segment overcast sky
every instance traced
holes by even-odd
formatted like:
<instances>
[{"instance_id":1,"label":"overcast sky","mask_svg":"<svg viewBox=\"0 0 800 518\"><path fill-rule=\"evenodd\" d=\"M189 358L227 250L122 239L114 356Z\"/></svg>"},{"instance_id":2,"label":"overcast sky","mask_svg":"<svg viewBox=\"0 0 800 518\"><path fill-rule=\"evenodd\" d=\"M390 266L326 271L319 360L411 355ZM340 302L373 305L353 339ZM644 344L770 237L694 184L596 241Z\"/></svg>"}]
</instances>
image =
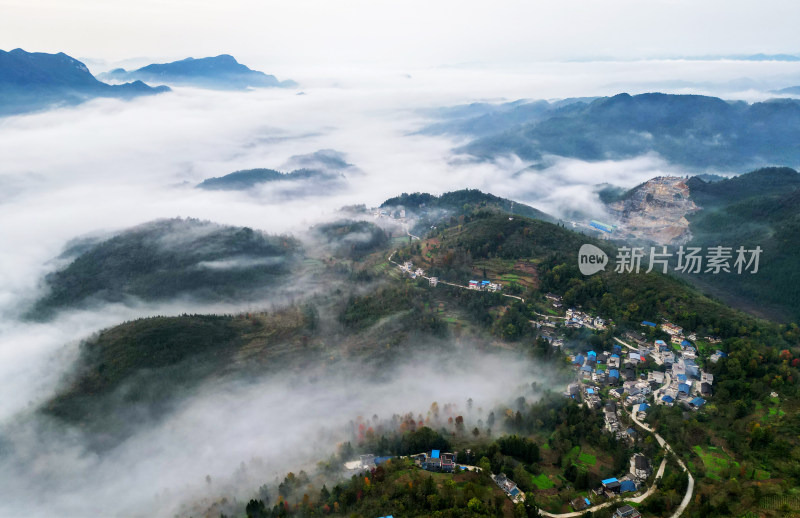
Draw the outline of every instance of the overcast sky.
<instances>
[{"instance_id":1,"label":"overcast sky","mask_svg":"<svg viewBox=\"0 0 800 518\"><path fill-rule=\"evenodd\" d=\"M231 53L247 63L300 65L381 63L392 66L429 66L468 63L516 64L542 60L579 59L598 57L628 58L743 53L800 53L797 21L800 17L800 3L795 0L601 0L501 0L494 2L467 0L414 0L392 1L362 0L123 0L0 0L0 49L23 48L30 51L64 52L77 57L119 60L138 57L173 58Z\"/></svg>"}]
</instances>

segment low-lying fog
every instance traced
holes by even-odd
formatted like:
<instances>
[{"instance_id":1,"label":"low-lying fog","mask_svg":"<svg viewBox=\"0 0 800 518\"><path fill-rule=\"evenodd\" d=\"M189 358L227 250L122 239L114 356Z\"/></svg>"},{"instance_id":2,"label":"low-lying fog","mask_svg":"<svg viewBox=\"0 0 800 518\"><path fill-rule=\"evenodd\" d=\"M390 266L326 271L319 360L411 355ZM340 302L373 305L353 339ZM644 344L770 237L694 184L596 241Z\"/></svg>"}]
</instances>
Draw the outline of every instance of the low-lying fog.
<instances>
[{"instance_id":1,"label":"low-lying fog","mask_svg":"<svg viewBox=\"0 0 800 518\"><path fill-rule=\"evenodd\" d=\"M512 406L515 398L523 394L530 403L538 398L531 390L531 382L548 380L547 370L511 354L481 353L464 346L450 354L424 353L398 364L383 365L377 378L361 365L341 365L328 376L311 378L293 372L257 382L207 385L162 423L141 430L121 446L101 454L85 448L78 432L70 432L46 419L23 420L1 427L3 461L0 466L4 497L0 509L0 515L33 516L45 515L72 516L172 516L182 503L209 501L222 496L252 497L256 488L292 471L309 470L336 452L336 444L352 438L350 422L360 418L390 420L393 414L412 412L438 431L439 425L427 411L435 400L441 407L454 403L470 431L498 404ZM246 477L236 471L243 462L250 468ZM205 479L208 474L215 485L210 488ZM228 487L235 474L237 487ZM471 410L466 403L470 397L474 400ZM499 418L494 430L502 429Z\"/></svg>"},{"instance_id":2,"label":"low-lying fog","mask_svg":"<svg viewBox=\"0 0 800 518\"><path fill-rule=\"evenodd\" d=\"M534 366L501 356L459 363L443 375L424 375L431 366L386 366L386 380L363 384L356 374L311 383L289 376L253 386L208 387L203 396L185 402L179 414L156 428L138 434L120 448L99 456L85 451L79 436L57 432L43 422L31 421L29 413L51 394L57 381L75 359L78 341L95 331L141 315L244 309L236 306L114 306L64 315L47 324L23 322L18 317L38 296L41 279L70 239L88 234L118 230L158 218L193 217L277 232L293 232L329 218L342 205L366 203L369 207L401 192L434 192L473 188L525 202L558 216L577 207L600 211L594 185L604 182L630 187L656 175L685 173L654 155L620 162L589 163L555 158L549 170L516 174L528 165L514 156L486 164L455 159L451 150L464 141L412 134L427 122L422 109L481 100L547 99L653 91L710 93L751 101L765 99L767 90L800 83L800 64L781 62L650 62L546 63L519 70L460 67L413 70L268 70L299 81L300 89L218 92L178 87L171 93L130 101L96 100L77 107L0 120L0 340L0 488L0 515L107 515L170 510L153 506L156 493L204 484L204 476L227 477L241 462L260 455L276 473L329 451L342 425L356 416L427 410L432 400L462 403L470 396L483 407L513 398L512 388L537 376ZM279 183L250 192L195 190L200 181L246 168L264 167L285 170L297 163L297 157L323 149L339 150L354 167L342 188L332 189L310 183L302 194ZM759 78L745 90L738 89L743 77Z\"/></svg>"}]
</instances>

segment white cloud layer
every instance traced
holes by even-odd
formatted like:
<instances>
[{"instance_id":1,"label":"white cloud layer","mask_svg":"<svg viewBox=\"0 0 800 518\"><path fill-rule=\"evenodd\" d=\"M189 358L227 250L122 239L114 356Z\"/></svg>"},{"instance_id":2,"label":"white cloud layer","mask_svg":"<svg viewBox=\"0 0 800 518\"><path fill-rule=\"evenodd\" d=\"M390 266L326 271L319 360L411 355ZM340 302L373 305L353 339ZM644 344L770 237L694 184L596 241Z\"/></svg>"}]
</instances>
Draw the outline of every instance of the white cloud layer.
<instances>
[{"instance_id":1,"label":"white cloud layer","mask_svg":"<svg viewBox=\"0 0 800 518\"><path fill-rule=\"evenodd\" d=\"M800 78L800 64L648 63L548 64L534 70L437 69L368 71L323 69L290 76L302 82L305 96L294 91L214 92L180 87L171 93L132 101L97 100L78 107L0 120L0 356L0 428L6 429L18 461L0 467L0 483L13 498L0 498L0 514L20 514L42 488L55 488L30 515L44 514L54 506L75 515L106 515L150 505L154 493L202 478L207 472L224 476L253 454L269 458L308 441L320 414L331 429L356 412L424 411L431 393L441 400L469 392L490 402L506 390L493 380L527 381L529 366L504 359L477 373L464 368L436 387L411 382L403 370L394 385L378 384L369 399L351 384L332 380L333 390L305 387L301 405L287 405L285 387L291 380L282 378L256 387L225 386L185 403L180 413L164 425L136 436L123 449L99 456L87 453L78 437L67 436L53 442L41 423L27 421L27 413L50 395L59 379L74 361L79 340L100 329L139 316L201 311L235 311L244 307L174 302L166 305L114 306L65 314L48 324L31 324L18 317L39 296L42 277L62 263L55 259L68 241L79 236L115 231L158 218L193 217L276 232L298 231L335 216L336 208L351 204L375 205L402 192L423 191L437 193L471 187L523 201L560 216L574 210L602 211L593 192L597 183L608 182L629 188L652 176L682 172L653 155L620 162L587 163L555 158L552 167L543 171L525 171L527 164L512 156L494 163L468 163L454 159L450 150L458 143L446 138L412 135L424 122L418 109L484 99L545 98L613 94L622 81L660 82L671 76L691 81L726 81L749 74L774 81ZM343 188L307 190L302 197L281 185L264 185L253 193L198 190L192 187L204 179L251 167L274 168L320 149L339 150L358 171L347 171ZM102 507L113 498L122 498L122 511ZM282 414L288 419L279 428L270 418ZM323 412L332 406L341 409L334 417ZM746 93L748 99L766 95L760 91ZM33 428L43 435L26 435Z\"/></svg>"}]
</instances>

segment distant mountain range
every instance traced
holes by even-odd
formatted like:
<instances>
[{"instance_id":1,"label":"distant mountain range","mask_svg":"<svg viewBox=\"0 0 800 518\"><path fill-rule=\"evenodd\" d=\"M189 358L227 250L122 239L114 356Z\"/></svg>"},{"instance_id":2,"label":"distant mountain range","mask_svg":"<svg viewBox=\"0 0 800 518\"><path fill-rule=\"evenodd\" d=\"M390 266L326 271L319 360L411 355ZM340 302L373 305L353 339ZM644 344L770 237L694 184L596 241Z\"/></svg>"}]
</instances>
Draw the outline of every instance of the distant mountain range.
<instances>
[{"instance_id":1,"label":"distant mountain range","mask_svg":"<svg viewBox=\"0 0 800 518\"><path fill-rule=\"evenodd\" d=\"M791 86L793 87L789 87L774 91L773 93L779 94L790 95L800 95L800 86Z\"/></svg>"},{"instance_id":2,"label":"distant mountain range","mask_svg":"<svg viewBox=\"0 0 800 518\"><path fill-rule=\"evenodd\" d=\"M741 101L730 102L715 97L653 93L632 96L624 94L592 100L578 100L559 106L540 102L506 105L501 109L481 113L473 117L460 115L448 117L425 128L423 132L442 132L481 136L455 151L483 160L492 160L501 156L513 154L539 165L547 165L549 156L571 157L589 161L632 158L647 153L656 153L672 163L694 168L747 169L777 164L800 165L800 102L792 99L777 99L751 104ZM498 128L496 132L486 132L482 128Z\"/></svg>"},{"instance_id":3,"label":"distant mountain range","mask_svg":"<svg viewBox=\"0 0 800 518\"><path fill-rule=\"evenodd\" d=\"M133 71L126 71L122 67L100 75L104 80L123 81L137 80L147 82L161 82L179 86L192 86L205 88L231 90L261 87L274 87L289 88L297 86L296 82L289 80L279 81L275 76L251 69L240 63L232 56L225 54L217 56L195 59L190 57L179 61L160 64L151 64Z\"/></svg>"},{"instance_id":4,"label":"distant mountain range","mask_svg":"<svg viewBox=\"0 0 800 518\"><path fill-rule=\"evenodd\" d=\"M0 116L18 114L45 109L50 107L75 105L97 97L109 97L127 99L143 95L150 95L170 91L166 86L151 87L140 81L117 85L110 85L97 80L83 63L63 53L54 54L26 52L20 48L8 52L0 50Z\"/></svg>"}]
</instances>

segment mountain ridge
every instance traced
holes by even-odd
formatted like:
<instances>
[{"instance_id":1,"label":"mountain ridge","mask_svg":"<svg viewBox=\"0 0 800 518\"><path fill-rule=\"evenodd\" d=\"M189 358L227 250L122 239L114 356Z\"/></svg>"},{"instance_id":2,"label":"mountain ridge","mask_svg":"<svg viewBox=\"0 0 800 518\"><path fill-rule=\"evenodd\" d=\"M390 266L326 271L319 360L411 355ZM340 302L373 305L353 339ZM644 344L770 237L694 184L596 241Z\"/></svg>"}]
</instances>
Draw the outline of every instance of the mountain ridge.
<instances>
[{"instance_id":1,"label":"mountain ridge","mask_svg":"<svg viewBox=\"0 0 800 518\"><path fill-rule=\"evenodd\" d=\"M160 81L183 86L193 86L217 89L231 89L235 90L259 87L269 87L290 88L297 87L297 82L290 80L279 81L275 76L251 69L245 65L240 63L232 56L227 53L212 57L196 58L189 57L181 60L165 63L153 63L132 71L128 71L123 68L115 69L100 75L104 79L120 81L131 80L140 80L146 82Z\"/></svg>"},{"instance_id":2,"label":"mountain ridge","mask_svg":"<svg viewBox=\"0 0 800 518\"><path fill-rule=\"evenodd\" d=\"M73 106L94 98L105 97L128 99L143 95L151 95L171 91L167 86L151 87L140 81L116 85L107 84L94 77L84 63L62 52L55 54L29 52L18 48L7 52L0 49L0 115L15 115L45 109L52 106Z\"/></svg>"}]
</instances>

